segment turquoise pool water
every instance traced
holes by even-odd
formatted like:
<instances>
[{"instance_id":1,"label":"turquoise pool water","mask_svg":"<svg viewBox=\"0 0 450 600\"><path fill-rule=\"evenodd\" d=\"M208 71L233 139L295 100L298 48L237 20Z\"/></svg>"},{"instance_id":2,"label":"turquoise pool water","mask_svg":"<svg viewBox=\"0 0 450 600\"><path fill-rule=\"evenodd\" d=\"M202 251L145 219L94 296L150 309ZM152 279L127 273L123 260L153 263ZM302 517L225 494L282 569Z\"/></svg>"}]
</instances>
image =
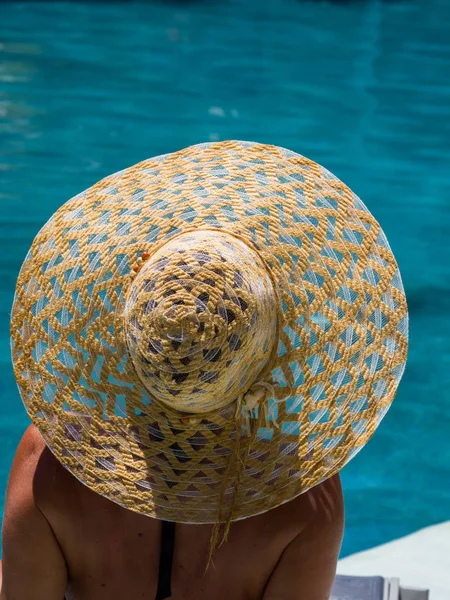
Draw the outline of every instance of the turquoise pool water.
<instances>
[{"instance_id":1,"label":"turquoise pool water","mask_svg":"<svg viewBox=\"0 0 450 600\"><path fill-rule=\"evenodd\" d=\"M408 367L396 401L375 437L343 472L347 509L347 524L343 555L387 541L429 524L450 518L450 253L447 246L450 233L450 38L448 31L450 4L445 0L307 2L298 0L181 0L177 2L0 2L0 295L0 516L9 467L16 445L27 422L12 376L9 355L9 315L16 275L34 234L61 203L106 175L148 157L202 141L236 138L267 142L291 148L320 162L355 189L380 221L397 256L402 272L411 311L411 346Z\"/></svg>"}]
</instances>

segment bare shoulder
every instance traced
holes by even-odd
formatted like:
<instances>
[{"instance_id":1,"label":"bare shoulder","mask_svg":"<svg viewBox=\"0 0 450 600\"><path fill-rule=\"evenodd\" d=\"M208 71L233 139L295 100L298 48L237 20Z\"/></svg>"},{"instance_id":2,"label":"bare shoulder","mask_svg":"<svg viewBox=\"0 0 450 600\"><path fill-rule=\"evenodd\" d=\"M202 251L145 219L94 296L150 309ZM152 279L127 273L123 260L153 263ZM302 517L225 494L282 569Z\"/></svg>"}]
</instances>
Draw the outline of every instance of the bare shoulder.
<instances>
[{"instance_id":1,"label":"bare shoulder","mask_svg":"<svg viewBox=\"0 0 450 600\"><path fill-rule=\"evenodd\" d=\"M36 475L41 469L42 459L48 452L44 441L34 426L30 426L25 433L17 449L13 463L8 484L2 530L3 552L3 569L0 594L0 598L25 598L32 600L44 598L53 600L64 596L67 576L64 559L51 527L36 502Z\"/></svg>"},{"instance_id":2,"label":"bare shoulder","mask_svg":"<svg viewBox=\"0 0 450 600\"><path fill-rule=\"evenodd\" d=\"M48 448L42 436L34 425L30 425L25 432L17 448L10 474L8 486L8 494L13 495L16 499L18 495L23 499L26 494L33 502L38 503L40 497L49 488L48 484L50 480L54 484L58 474L64 470Z\"/></svg>"},{"instance_id":3,"label":"bare shoulder","mask_svg":"<svg viewBox=\"0 0 450 600\"><path fill-rule=\"evenodd\" d=\"M293 511L292 515L301 513L304 520L298 534L286 548L266 588L264 600L328 600L334 578L343 535L344 523L344 504L340 477L336 475L318 485L285 506L287 510Z\"/></svg>"},{"instance_id":4,"label":"bare shoulder","mask_svg":"<svg viewBox=\"0 0 450 600\"><path fill-rule=\"evenodd\" d=\"M323 526L328 524L332 524L342 526L344 519L344 501L341 482L340 475L336 474L310 490L306 495L306 500L311 508L311 516L317 525L321 524Z\"/></svg>"},{"instance_id":5,"label":"bare shoulder","mask_svg":"<svg viewBox=\"0 0 450 600\"><path fill-rule=\"evenodd\" d=\"M15 491L18 486L23 491L27 490L32 491L32 483L38 462L46 447L44 440L34 425L30 425L25 432L17 448L11 470L9 482L9 489L13 488Z\"/></svg>"},{"instance_id":6,"label":"bare shoulder","mask_svg":"<svg viewBox=\"0 0 450 600\"><path fill-rule=\"evenodd\" d=\"M338 530L342 528L344 519L344 502L341 482L339 473L312 488L308 491L276 510L282 510L285 514L289 516L290 521L299 525L297 530L302 533L307 530L330 529L337 528Z\"/></svg>"},{"instance_id":7,"label":"bare shoulder","mask_svg":"<svg viewBox=\"0 0 450 600\"><path fill-rule=\"evenodd\" d=\"M38 458L46 446L44 440L35 425L31 424L24 433L19 444L16 455L20 459L27 461Z\"/></svg>"},{"instance_id":8,"label":"bare shoulder","mask_svg":"<svg viewBox=\"0 0 450 600\"><path fill-rule=\"evenodd\" d=\"M11 513L16 514L20 506L24 510L32 509L30 508L35 505L35 491L36 473L41 460L42 455L46 452L46 446L42 437L34 425L30 425L23 435L17 448L11 468L9 478L7 489L5 513L5 522Z\"/></svg>"}]
</instances>

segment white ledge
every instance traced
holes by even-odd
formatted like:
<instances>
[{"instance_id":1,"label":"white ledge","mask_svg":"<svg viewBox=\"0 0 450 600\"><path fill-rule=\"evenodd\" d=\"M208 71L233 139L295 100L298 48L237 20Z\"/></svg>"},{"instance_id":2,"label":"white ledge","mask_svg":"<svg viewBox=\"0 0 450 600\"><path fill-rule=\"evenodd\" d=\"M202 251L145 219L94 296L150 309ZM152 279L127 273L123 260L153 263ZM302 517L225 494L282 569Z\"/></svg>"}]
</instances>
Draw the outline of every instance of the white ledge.
<instances>
[{"instance_id":1,"label":"white ledge","mask_svg":"<svg viewBox=\"0 0 450 600\"><path fill-rule=\"evenodd\" d=\"M337 573L348 575L395 577L400 578L400 586L408 588L430 589L430 600L450 600L450 521L444 523L426 528L407 536L369 550L349 556L339 561Z\"/></svg>"}]
</instances>

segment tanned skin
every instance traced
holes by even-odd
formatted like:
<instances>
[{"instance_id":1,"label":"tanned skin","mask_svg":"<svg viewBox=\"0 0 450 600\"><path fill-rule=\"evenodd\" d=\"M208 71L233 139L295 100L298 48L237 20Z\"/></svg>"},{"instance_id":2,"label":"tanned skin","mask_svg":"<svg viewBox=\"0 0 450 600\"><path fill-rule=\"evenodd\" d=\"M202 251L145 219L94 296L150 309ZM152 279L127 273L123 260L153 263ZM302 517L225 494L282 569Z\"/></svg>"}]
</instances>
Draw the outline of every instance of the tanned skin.
<instances>
[{"instance_id":1,"label":"tanned skin","mask_svg":"<svg viewBox=\"0 0 450 600\"><path fill-rule=\"evenodd\" d=\"M157 586L161 526L159 521L127 510L89 490L60 465L48 449L36 428L30 425L19 445L9 479L3 526L3 568L0 560L0 600L154 600ZM214 565L203 575L213 526L176 524L174 561L172 575L172 600L328 600L334 576L343 533L344 515L342 492L339 477L335 476L294 500L264 514L234 523L227 542L214 553Z\"/></svg>"}]
</instances>

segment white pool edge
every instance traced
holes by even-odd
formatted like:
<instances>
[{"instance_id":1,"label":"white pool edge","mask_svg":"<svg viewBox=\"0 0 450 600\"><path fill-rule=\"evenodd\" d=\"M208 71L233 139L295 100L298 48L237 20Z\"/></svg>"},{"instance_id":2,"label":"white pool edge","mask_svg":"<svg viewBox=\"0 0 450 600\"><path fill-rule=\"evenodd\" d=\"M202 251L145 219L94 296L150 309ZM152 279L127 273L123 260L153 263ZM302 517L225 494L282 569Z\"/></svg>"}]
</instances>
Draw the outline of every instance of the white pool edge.
<instances>
[{"instance_id":1,"label":"white pool edge","mask_svg":"<svg viewBox=\"0 0 450 600\"><path fill-rule=\"evenodd\" d=\"M430 589L430 600L450 600L450 520L443 523L422 529L412 534L383 545L349 556L339 561L337 570L338 574L367 576L378 575L385 577L399 577L402 587Z\"/></svg>"}]
</instances>

